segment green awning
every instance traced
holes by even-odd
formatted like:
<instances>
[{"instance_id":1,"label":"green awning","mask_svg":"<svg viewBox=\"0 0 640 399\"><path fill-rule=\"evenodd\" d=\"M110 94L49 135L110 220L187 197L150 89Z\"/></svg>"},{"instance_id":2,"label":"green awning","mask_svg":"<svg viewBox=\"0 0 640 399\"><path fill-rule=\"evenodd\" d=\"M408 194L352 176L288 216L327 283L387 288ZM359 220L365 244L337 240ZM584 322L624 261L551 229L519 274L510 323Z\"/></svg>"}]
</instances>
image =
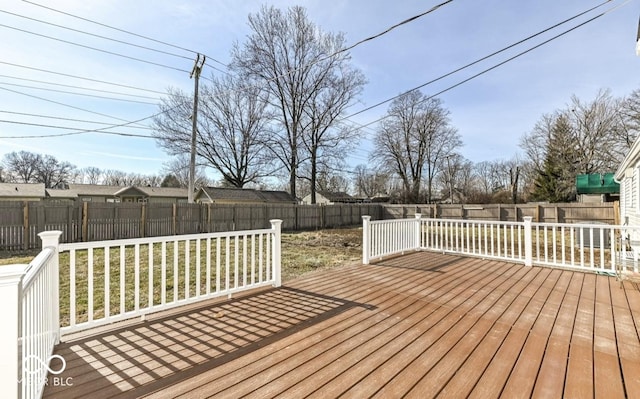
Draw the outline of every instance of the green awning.
<instances>
[{"instance_id":1,"label":"green awning","mask_svg":"<svg viewBox=\"0 0 640 399\"><path fill-rule=\"evenodd\" d=\"M576 182L577 194L607 194L620 193L620 184L614 181L614 173L606 173L604 174L585 174L577 175Z\"/></svg>"}]
</instances>

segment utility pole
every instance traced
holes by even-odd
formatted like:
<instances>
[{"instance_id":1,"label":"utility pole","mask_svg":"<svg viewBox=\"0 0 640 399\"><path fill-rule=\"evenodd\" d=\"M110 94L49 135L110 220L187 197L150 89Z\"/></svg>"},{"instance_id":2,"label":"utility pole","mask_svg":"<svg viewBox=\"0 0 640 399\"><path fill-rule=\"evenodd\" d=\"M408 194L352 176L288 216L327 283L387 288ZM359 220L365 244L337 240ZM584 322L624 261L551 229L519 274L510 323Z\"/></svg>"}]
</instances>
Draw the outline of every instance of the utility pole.
<instances>
[{"instance_id":1,"label":"utility pole","mask_svg":"<svg viewBox=\"0 0 640 399\"><path fill-rule=\"evenodd\" d=\"M447 155L446 158L447 162L447 166L449 178L449 193L451 204L453 204L453 191L452 186L453 186L451 169L450 162L450 155Z\"/></svg>"},{"instance_id":2,"label":"utility pole","mask_svg":"<svg viewBox=\"0 0 640 399\"><path fill-rule=\"evenodd\" d=\"M189 78L194 78L195 85L194 90L194 96L192 120L192 132L190 154L188 197L188 203L193 203L194 199L195 181L195 170L196 148L197 126L198 97L199 81L200 74L206 58L205 56L198 53L192 70Z\"/></svg>"}]
</instances>

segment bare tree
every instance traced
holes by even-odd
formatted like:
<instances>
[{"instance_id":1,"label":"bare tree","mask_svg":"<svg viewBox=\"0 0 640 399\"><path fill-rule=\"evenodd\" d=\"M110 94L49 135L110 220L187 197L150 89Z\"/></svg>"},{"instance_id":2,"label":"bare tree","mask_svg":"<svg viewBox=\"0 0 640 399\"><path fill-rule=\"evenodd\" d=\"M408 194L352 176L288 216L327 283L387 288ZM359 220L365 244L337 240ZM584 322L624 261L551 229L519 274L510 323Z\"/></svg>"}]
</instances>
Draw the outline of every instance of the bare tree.
<instances>
[{"instance_id":1,"label":"bare tree","mask_svg":"<svg viewBox=\"0 0 640 399\"><path fill-rule=\"evenodd\" d=\"M86 167L81 170L83 174L83 181L88 184L92 184L96 185L101 183L102 179L103 173L101 169L96 167Z\"/></svg>"},{"instance_id":2,"label":"bare tree","mask_svg":"<svg viewBox=\"0 0 640 399\"><path fill-rule=\"evenodd\" d=\"M6 168L11 179L17 182L28 183L44 183L47 188L53 188L70 182L76 169L75 166L65 161L60 161L50 155L44 155L32 153L24 151L14 152L5 155L3 163Z\"/></svg>"},{"instance_id":3,"label":"bare tree","mask_svg":"<svg viewBox=\"0 0 640 399\"><path fill-rule=\"evenodd\" d=\"M356 165L354 171L355 175L354 180L354 184L357 194L368 198L372 198L381 195L385 196L389 194L391 190L390 185L390 178L388 174L380 170L371 169L366 165Z\"/></svg>"},{"instance_id":4,"label":"bare tree","mask_svg":"<svg viewBox=\"0 0 640 399\"><path fill-rule=\"evenodd\" d=\"M338 73L327 74L325 81L317 90L311 93L311 97L305 110L305 118L308 122L301 137L307 154L310 172L308 177L310 181L311 195L311 204L316 203L316 188L321 189L318 185L318 176L320 169L327 169L332 167L337 170L350 147L356 140L358 131L336 123L337 119L350 104L354 97L360 93L365 83L365 79L361 72L346 65L337 65L333 67L328 64L325 69L338 69ZM326 50L330 52L341 45L341 40ZM335 63L344 63L343 59L337 56L332 58Z\"/></svg>"},{"instance_id":5,"label":"bare tree","mask_svg":"<svg viewBox=\"0 0 640 399\"><path fill-rule=\"evenodd\" d=\"M189 168L190 158L188 154L183 154L175 157L170 161L163 165L162 173L166 176L169 175L173 176L178 187L187 188L189 180ZM196 165L195 181L195 185L197 188L207 186L209 182L204 169L202 165Z\"/></svg>"},{"instance_id":6,"label":"bare tree","mask_svg":"<svg viewBox=\"0 0 640 399\"><path fill-rule=\"evenodd\" d=\"M51 188L60 187L68 184L76 167L67 161L58 161L54 156L49 155L40 156L39 160L36 164L36 181L40 183L44 183L46 188Z\"/></svg>"},{"instance_id":7,"label":"bare tree","mask_svg":"<svg viewBox=\"0 0 640 399\"><path fill-rule=\"evenodd\" d=\"M416 90L402 95L393 101L390 106L385 119L380 126L374 140L374 149L372 156L374 160L391 172L396 173L402 180L407 202L420 202L421 183L424 178L427 182L426 202L431 202L434 178L443 167L446 157L452 155L461 144L460 136L454 128L449 125L448 111L443 108L440 100L436 98L430 98Z\"/></svg>"},{"instance_id":8,"label":"bare tree","mask_svg":"<svg viewBox=\"0 0 640 399\"><path fill-rule=\"evenodd\" d=\"M350 101L361 90L364 80L358 71L348 67L349 55L343 50L344 36L323 32L309 20L304 8L296 6L284 11L265 5L258 13L249 15L249 26L252 32L242 46L236 44L232 52L233 66L239 73L250 78L267 90L277 123L274 127L271 149L287 170L289 179L289 191L295 197L299 166L306 158L302 152L304 144L312 155L317 157L323 142L328 146L342 141L330 135L335 121Z\"/></svg>"},{"instance_id":9,"label":"bare tree","mask_svg":"<svg viewBox=\"0 0 640 399\"><path fill-rule=\"evenodd\" d=\"M196 151L200 163L204 163L218 171L229 185L236 187L242 187L248 183L257 182L272 172L271 160L267 153L265 125L268 119L267 105L258 87L250 85L244 79L228 76L221 78L212 78L212 85L203 85L200 92L196 142ZM160 108L163 112L154 119L155 133L158 143L172 155L189 154L192 134L191 109L192 97L176 89L171 89L167 97L163 99Z\"/></svg>"},{"instance_id":10,"label":"bare tree","mask_svg":"<svg viewBox=\"0 0 640 399\"><path fill-rule=\"evenodd\" d=\"M349 179L342 174L335 171L322 171L318 174L317 183L317 191L340 192L349 192L349 188L350 184ZM310 193L314 195L315 190Z\"/></svg>"},{"instance_id":11,"label":"bare tree","mask_svg":"<svg viewBox=\"0 0 640 399\"><path fill-rule=\"evenodd\" d=\"M128 186L128 178L126 173L122 171L118 170L109 169L104 171L104 175L103 182L104 185L119 186Z\"/></svg>"},{"instance_id":12,"label":"bare tree","mask_svg":"<svg viewBox=\"0 0 640 399\"><path fill-rule=\"evenodd\" d=\"M522 138L520 145L524 150L527 157L537 170L544 170L544 164L548 157L548 151L557 151L560 157L569 163L561 167L565 168L570 165L578 173L588 174L593 173L602 173L616 169L630 147L631 134L622 113L624 102L613 98L608 90L600 90L592 102L584 102L574 95L568 107L542 116L535 126L533 130ZM561 139L557 134L553 134L554 130L558 133L558 125L560 118L566 126L565 138Z\"/></svg>"},{"instance_id":13,"label":"bare tree","mask_svg":"<svg viewBox=\"0 0 640 399\"><path fill-rule=\"evenodd\" d=\"M41 155L25 151L18 152L12 152L5 155L3 162L9 177L6 179L9 181L14 181L20 183L32 183L36 182L37 172L37 166L41 159Z\"/></svg>"},{"instance_id":14,"label":"bare tree","mask_svg":"<svg viewBox=\"0 0 640 399\"><path fill-rule=\"evenodd\" d=\"M481 161L483 162L476 163L474 167L475 195L475 202L488 202L488 198L490 198L496 185L495 182L495 162L489 161Z\"/></svg>"}]
</instances>

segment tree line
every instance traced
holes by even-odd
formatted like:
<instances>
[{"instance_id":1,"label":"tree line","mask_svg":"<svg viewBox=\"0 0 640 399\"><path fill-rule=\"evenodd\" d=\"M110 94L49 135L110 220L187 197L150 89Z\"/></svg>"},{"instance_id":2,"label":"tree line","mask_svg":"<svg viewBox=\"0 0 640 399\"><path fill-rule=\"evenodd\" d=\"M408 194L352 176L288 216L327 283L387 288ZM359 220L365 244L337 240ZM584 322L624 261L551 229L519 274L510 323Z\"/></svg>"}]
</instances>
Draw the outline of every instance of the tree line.
<instances>
[{"instance_id":1,"label":"tree line","mask_svg":"<svg viewBox=\"0 0 640 399\"><path fill-rule=\"evenodd\" d=\"M157 174L143 174L112 169L102 169L92 166L83 168L79 168L67 161L59 160L52 155L34 153L26 151L6 153L0 163L0 183L42 183L47 188L57 188L62 189L67 188L69 184L93 184L117 186L170 187L186 188L188 184L188 167L184 157L176 158L165 164L162 170ZM197 180L198 186L210 185L211 183L200 168L197 172Z\"/></svg>"}]
</instances>

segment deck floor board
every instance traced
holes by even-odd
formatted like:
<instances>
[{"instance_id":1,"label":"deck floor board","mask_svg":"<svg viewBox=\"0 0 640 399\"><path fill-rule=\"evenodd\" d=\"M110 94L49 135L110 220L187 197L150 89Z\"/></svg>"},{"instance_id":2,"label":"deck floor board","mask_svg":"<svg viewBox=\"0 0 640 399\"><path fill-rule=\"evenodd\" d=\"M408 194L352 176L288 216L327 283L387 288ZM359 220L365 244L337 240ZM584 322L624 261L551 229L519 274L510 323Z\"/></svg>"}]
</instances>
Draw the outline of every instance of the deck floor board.
<instances>
[{"instance_id":1,"label":"deck floor board","mask_svg":"<svg viewBox=\"0 0 640 399\"><path fill-rule=\"evenodd\" d=\"M498 261L421 252L386 259L371 265L354 265L313 273L274 289L261 289L226 300L211 300L184 309L148 316L146 321L106 327L67 338L55 351L68 363L61 377L67 384L46 386L44 398L135 398L340 397L350 398L373 397L483 397L629 397L640 390L640 291L626 281L622 288L613 277L564 270L530 267Z\"/></svg>"}]
</instances>

